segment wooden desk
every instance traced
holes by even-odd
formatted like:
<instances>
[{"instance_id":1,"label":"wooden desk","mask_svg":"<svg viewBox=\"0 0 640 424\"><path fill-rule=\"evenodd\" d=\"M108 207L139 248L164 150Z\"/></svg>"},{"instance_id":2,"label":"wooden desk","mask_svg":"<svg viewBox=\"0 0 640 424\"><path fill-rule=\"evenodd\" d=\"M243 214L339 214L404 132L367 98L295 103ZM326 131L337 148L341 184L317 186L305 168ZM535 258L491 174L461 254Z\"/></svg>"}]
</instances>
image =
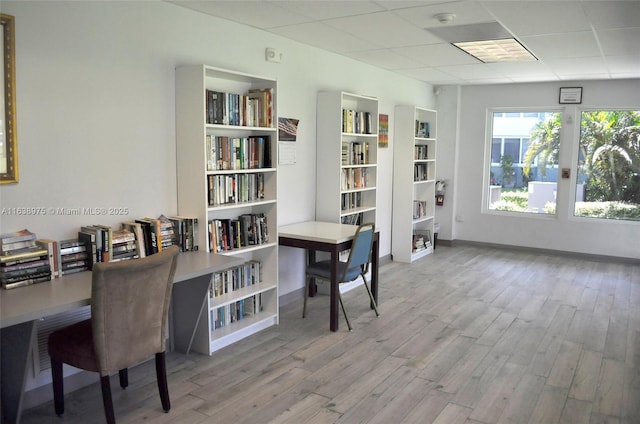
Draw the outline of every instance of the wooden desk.
<instances>
[{"instance_id":1,"label":"wooden desk","mask_svg":"<svg viewBox=\"0 0 640 424\"><path fill-rule=\"evenodd\" d=\"M80 272L54 280L9 290L0 289L0 339L1 388L2 423L19 423L28 366L32 342L35 338L36 324L37 320L63 312L74 310L90 304L91 296L91 272ZM178 257L174 283L191 282L198 283L204 281L208 282L214 272L243 263L242 258L218 255L201 251L180 253Z\"/></svg>"},{"instance_id":2,"label":"wooden desk","mask_svg":"<svg viewBox=\"0 0 640 424\"><path fill-rule=\"evenodd\" d=\"M314 262L316 251L330 252L332 265L331 275L330 300L330 331L337 331L339 327L338 298L338 264L340 252L350 249L357 226L352 225L315 221L309 221L278 227L279 239L279 245L306 249L308 253L308 262ZM371 290L376 302L378 301L378 281L379 231L374 234L371 268ZM310 295L316 294L314 290L310 288Z\"/></svg>"}]
</instances>

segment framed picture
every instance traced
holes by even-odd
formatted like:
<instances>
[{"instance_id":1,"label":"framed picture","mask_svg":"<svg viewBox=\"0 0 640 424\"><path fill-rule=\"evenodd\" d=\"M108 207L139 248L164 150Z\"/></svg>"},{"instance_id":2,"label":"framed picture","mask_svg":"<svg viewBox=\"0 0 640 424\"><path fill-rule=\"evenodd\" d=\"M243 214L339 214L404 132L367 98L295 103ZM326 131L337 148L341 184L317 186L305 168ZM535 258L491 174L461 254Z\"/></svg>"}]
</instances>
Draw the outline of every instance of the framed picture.
<instances>
[{"instance_id":1,"label":"framed picture","mask_svg":"<svg viewBox=\"0 0 640 424\"><path fill-rule=\"evenodd\" d=\"M582 87L561 87L559 93L559 104L582 104Z\"/></svg>"},{"instance_id":2,"label":"framed picture","mask_svg":"<svg viewBox=\"0 0 640 424\"><path fill-rule=\"evenodd\" d=\"M378 148L388 148L389 116L385 114L379 114L379 120L378 143Z\"/></svg>"}]
</instances>

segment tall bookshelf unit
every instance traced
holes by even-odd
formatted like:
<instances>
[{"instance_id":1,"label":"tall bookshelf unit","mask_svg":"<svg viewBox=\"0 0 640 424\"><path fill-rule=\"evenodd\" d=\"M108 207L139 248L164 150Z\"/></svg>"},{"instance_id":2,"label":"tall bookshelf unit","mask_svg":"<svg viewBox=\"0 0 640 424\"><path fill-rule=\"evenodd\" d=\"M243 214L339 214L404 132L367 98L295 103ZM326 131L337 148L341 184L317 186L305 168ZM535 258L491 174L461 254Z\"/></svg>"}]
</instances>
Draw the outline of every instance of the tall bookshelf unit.
<instances>
[{"instance_id":1,"label":"tall bookshelf unit","mask_svg":"<svg viewBox=\"0 0 640 424\"><path fill-rule=\"evenodd\" d=\"M319 92L317 102L317 167L316 190L316 220L352 224L358 224L366 222L375 222L376 217L377 150L378 142L378 102L376 98L344 92Z\"/></svg>"},{"instance_id":2,"label":"tall bookshelf unit","mask_svg":"<svg viewBox=\"0 0 640 424\"><path fill-rule=\"evenodd\" d=\"M218 250L212 245L211 222L217 220L236 220L241 216L265 216L268 240L260 240L260 245L244 241L240 246L217 253L238 257L246 262L259 261L261 281L257 284L248 286L214 297L211 279L200 284L186 284L174 286L174 301L182 304L181 309L175 308L174 319L177 335L179 327L194 328L190 337L176 338L175 348L184 351L193 350L208 354L279 322L278 307L277 185L277 117L276 108L277 84L276 80L203 65L180 67L176 69L176 118L178 214L198 218L198 247L207 251ZM269 148L260 152L260 159L271 158L258 164L257 155L235 145L230 153L217 152L217 160L222 161L235 150L236 160L227 161L227 165L212 159L211 141L226 138L262 140L261 144ZM243 319L228 320L222 328L213 323L218 312L256 299L261 301L260 311L254 314L243 314ZM212 119L211 92L232 93L236 100L226 97L223 107L232 111L229 115L237 118ZM259 195L243 196L240 189L232 196L234 188L242 180L260 180L260 188L251 190ZM212 201L212 192L217 180L217 188L225 191L221 201ZM256 100L247 108L251 92ZM183 316L177 315L179 310L190 311Z\"/></svg>"},{"instance_id":3,"label":"tall bookshelf unit","mask_svg":"<svg viewBox=\"0 0 640 424\"><path fill-rule=\"evenodd\" d=\"M409 263L433 252L434 217L435 211L436 145L437 115L436 111L408 105L399 105L395 107L394 148L393 208L392 229L392 256L394 261ZM425 248L416 247L415 243L420 237L430 241Z\"/></svg>"}]
</instances>

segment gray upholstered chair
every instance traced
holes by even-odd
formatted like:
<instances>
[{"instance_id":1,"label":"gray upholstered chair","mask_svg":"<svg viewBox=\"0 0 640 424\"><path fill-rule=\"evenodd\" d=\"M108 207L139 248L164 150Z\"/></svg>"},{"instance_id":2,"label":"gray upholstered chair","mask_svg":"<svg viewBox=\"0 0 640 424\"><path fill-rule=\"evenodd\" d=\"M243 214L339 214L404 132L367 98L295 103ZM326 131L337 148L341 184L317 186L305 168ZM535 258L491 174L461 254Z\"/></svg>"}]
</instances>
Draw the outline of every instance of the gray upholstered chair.
<instances>
[{"instance_id":1,"label":"gray upholstered chair","mask_svg":"<svg viewBox=\"0 0 640 424\"><path fill-rule=\"evenodd\" d=\"M109 375L118 371L122 389L128 386L128 368L155 355L157 380L163 409L166 413L170 409L165 360L165 347L167 335L167 318L178 251L178 247L173 246L161 252L144 258L112 263L98 263L93 266L92 275L91 319L65 327L52 333L48 341L49 354L51 358L55 411L59 415L64 414L63 363L85 370L99 372L105 413L108 424L115 423L115 419L111 394Z\"/></svg>"},{"instance_id":2,"label":"gray upholstered chair","mask_svg":"<svg viewBox=\"0 0 640 424\"><path fill-rule=\"evenodd\" d=\"M377 316L379 316L376 303L373 296L366 278L371 257L373 243L375 231L375 224L371 223L360 224L356 231L347 262L338 262L338 283L345 283L353 281L360 277L363 279L365 287L372 305ZM323 260L309 265L306 270L306 283L304 293L303 319L306 315L307 301L310 282L312 278L330 281L332 264L331 260ZM350 331L352 330L341 295L338 289L338 299L348 327Z\"/></svg>"}]
</instances>

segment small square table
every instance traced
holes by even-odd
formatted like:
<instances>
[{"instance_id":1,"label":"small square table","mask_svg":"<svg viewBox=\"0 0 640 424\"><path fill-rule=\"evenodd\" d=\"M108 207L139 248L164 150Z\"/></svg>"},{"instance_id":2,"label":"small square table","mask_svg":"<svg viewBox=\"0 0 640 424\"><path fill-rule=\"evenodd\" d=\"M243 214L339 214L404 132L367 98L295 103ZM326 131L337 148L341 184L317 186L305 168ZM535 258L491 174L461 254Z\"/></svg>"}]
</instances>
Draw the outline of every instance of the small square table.
<instances>
[{"instance_id":1,"label":"small square table","mask_svg":"<svg viewBox=\"0 0 640 424\"><path fill-rule=\"evenodd\" d=\"M278 228L279 238L279 245L306 249L308 253L308 263L315 262L315 252L320 251L330 253L332 265L330 295L330 330L335 332L339 329L338 310L338 264L340 252L350 248L358 226L345 224L316 221L308 221L299 223L282 226ZM371 290L375 301L378 302L378 280L379 232L375 232L372 249L371 274ZM316 295L315 283L309 287L309 296Z\"/></svg>"}]
</instances>

